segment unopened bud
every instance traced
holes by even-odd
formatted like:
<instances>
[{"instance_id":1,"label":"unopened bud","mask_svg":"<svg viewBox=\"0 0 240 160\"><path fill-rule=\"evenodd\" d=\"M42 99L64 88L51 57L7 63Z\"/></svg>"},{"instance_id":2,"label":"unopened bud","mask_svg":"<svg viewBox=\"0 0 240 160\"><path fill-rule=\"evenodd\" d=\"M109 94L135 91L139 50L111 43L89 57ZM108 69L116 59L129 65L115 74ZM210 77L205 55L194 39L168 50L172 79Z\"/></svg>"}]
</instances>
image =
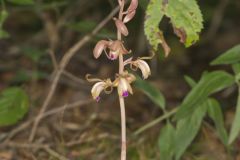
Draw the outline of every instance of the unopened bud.
<instances>
[{"instance_id":1,"label":"unopened bud","mask_svg":"<svg viewBox=\"0 0 240 160\"><path fill-rule=\"evenodd\" d=\"M125 36L127 36L129 33L127 28L125 24L120 20L115 18L114 21L115 19L115 23L117 28L119 32Z\"/></svg>"}]
</instances>

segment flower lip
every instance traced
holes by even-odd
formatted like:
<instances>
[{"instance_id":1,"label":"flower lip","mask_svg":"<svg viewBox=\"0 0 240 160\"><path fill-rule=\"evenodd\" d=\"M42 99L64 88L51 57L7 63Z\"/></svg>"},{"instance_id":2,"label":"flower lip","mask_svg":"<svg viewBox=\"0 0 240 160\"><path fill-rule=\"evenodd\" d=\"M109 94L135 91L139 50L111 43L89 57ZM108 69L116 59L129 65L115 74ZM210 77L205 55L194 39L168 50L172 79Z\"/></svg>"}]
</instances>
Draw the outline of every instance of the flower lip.
<instances>
[{"instance_id":1,"label":"flower lip","mask_svg":"<svg viewBox=\"0 0 240 160\"><path fill-rule=\"evenodd\" d=\"M103 90L106 94L110 94L112 92L113 88L113 84L111 80L109 79L103 80L95 78L88 78L91 76L88 74L87 73L86 78L89 82L96 82L93 86L91 90L91 92L93 99L95 99L98 103L100 100L100 95Z\"/></svg>"},{"instance_id":2,"label":"flower lip","mask_svg":"<svg viewBox=\"0 0 240 160\"><path fill-rule=\"evenodd\" d=\"M98 102L99 102L101 98L100 97L99 95L98 98L97 96L95 100Z\"/></svg>"},{"instance_id":3,"label":"flower lip","mask_svg":"<svg viewBox=\"0 0 240 160\"><path fill-rule=\"evenodd\" d=\"M133 94L133 92L132 88L130 84L136 79L134 75L132 74L130 74L126 71L124 72L123 73L119 75L119 74L116 75L117 77L115 81L113 83L114 86L118 88L118 94L123 97L124 97L124 98L129 96L129 92L131 94Z\"/></svg>"},{"instance_id":4,"label":"flower lip","mask_svg":"<svg viewBox=\"0 0 240 160\"><path fill-rule=\"evenodd\" d=\"M127 98L129 94L128 91L124 91L122 94L122 95L125 99L126 96Z\"/></svg>"}]
</instances>

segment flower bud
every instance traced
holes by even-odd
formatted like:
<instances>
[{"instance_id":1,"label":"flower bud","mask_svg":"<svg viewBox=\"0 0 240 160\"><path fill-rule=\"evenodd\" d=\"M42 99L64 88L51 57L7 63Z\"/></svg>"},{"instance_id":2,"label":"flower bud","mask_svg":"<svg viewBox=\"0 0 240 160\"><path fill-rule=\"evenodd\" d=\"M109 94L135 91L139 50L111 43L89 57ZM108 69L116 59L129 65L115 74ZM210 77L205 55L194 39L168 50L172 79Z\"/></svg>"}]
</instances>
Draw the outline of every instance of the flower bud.
<instances>
[{"instance_id":1,"label":"flower bud","mask_svg":"<svg viewBox=\"0 0 240 160\"><path fill-rule=\"evenodd\" d=\"M151 76L151 71L149 65L143 60L139 59L135 61L131 64L133 65L141 70L143 78L143 79L147 79L149 76L150 74Z\"/></svg>"},{"instance_id":2,"label":"flower bud","mask_svg":"<svg viewBox=\"0 0 240 160\"><path fill-rule=\"evenodd\" d=\"M118 31L125 36L127 36L129 34L128 30L126 26L121 20L114 18L115 22L115 24L117 28Z\"/></svg>"},{"instance_id":3,"label":"flower bud","mask_svg":"<svg viewBox=\"0 0 240 160\"><path fill-rule=\"evenodd\" d=\"M99 58L103 51L104 50L106 49L110 42L105 40L100 40L96 45L93 51L94 56L96 59Z\"/></svg>"},{"instance_id":4,"label":"flower bud","mask_svg":"<svg viewBox=\"0 0 240 160\"><path fill-rule=\"evenodd\" d=\"M135 15L136 14L136 10L133 11L127 14L124 18L123 22L126 23L130 21Z\"/></svg>"},{"instance_id":5,"label":"flower bud","mask_svg":"<svg viewBox=\"0 0 240 160\"><path fill-rule=\"evenodd\" d=\"M138 5L138 0L132 0L130 4L128 9L126 10L130 13L137 9Z\"/></svg>"}]
</instances>

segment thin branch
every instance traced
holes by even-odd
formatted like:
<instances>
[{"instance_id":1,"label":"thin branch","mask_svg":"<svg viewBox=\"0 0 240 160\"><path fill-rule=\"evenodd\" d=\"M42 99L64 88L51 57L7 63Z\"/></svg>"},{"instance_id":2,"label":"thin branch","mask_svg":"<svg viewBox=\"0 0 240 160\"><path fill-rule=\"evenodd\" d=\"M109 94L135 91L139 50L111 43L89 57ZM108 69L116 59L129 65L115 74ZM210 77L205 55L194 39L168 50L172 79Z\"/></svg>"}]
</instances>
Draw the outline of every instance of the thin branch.
<instances>
[{"instance_id":1,"label":"thin branch","mask_svg":"<svg viewBox=\"0 0 240 160\"><path fill-rule=\"evenodd\" d=\"M54 114L56 114L66 109L66 110L71 109L88 104L92 102L94 102L91 97L91 99L81 100L68 104L67 104L67 107L65 107L66 105L60 106L61 107L56 107L53 109L48 111L43 114L42 114L40 118L43 119ZM8 134L7 139L3 142L6 143L8 141L17 134L25 129L30 126L32 122L34 122L35 119L36 121L36 117L32 119L31 119L26 122L22 124L18 127L13 130L9 133Z\"/></svg>"},{"instance_id":2,"label":"thin branch","mask_svg":"<svg viewBox=\"0 0 240 160\"><path fill-rule=\"evenodd\" d=\"M84 80L80 78L79 78L71 73L65 70L63 71L63 75L64 75L70 79L78 83L83 84L85 83L85 80Z\"/></svg>"},{"instance_id":3,"label":"thin branch","mask_svg":"<svg viewBox=\"0 0 240 160\"><path fill-rule=\"evenodd\" d=\"M50 88L46 98L39 112L35 121L34 122L31 132L30 131L29 142L30 142L34 139L35 135L38 125L40 122L42 114L44 113L48 106L51 100L52 99L58 84L60 78L65 68L68 64L70 60L82 46L89 42L92 37L93 36L101 30L112 18L118 11L120 7L116 7L99 25L89 34L85 36L71 48L66 52L60 62L59 67L59 68L56 73L53 81Z\"/></svg>"},{"instance_id":4,"label":"thin branch","mask_svg":"<svg viewBox=\"0 0 240 160\"><path fill-rule=\"evenodd\" d=\"M44 150L52 156L59 159L60 160L67 160L69 159L61 155L55 151L50 148L49 145L45 144L39 144L29 143L31 144L27 143L21 143L9 142L4 144L2 144L10 147L21 148L36 149L42 149Z\"/></svg>"},{"instance_id":5,"label":"thin branch","mask_svg":"<svg viewBox=\"0 0 240 160\"><path fill-rule=\"evenodd\" d=\"M178 108L174 108L172 111L168 112L167 112L162 116L161 116L154 120L148 123L140 128L134 132L134 135L138 135L143 132L159 123L173 115L177 112Z\"/></svg>"},{"instance_id":6,"label":"thin branch","mask_svg":"<svg viewBox=\"0 0 240 160\"><path fill-rule=\"evenodd\" d=\"M56 57L53 51L54 50L49 50L48 52L51 58L55 72L58 68L58 65Z\"/></svg>"},{"instance_id":7,"label":"thin branch","mask_svg":"<svg viewBox=\"0 0 240 160\"><path fill-rule=\"evenodd\" d=\"M58 158L60 160L69 160L69 159L61 155L55 151L53 150L49 147L44 147L43 149L47 152L52 156Z\"/></svg>"}]
</instances>

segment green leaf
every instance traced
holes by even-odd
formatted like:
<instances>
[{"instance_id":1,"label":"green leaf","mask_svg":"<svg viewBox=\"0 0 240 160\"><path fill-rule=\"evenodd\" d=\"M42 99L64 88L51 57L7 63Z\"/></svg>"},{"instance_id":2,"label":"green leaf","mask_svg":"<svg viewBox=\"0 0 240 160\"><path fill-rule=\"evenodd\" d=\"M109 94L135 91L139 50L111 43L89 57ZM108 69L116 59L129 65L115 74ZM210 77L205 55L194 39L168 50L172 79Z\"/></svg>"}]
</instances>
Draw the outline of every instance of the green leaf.
<instances>
[{"instance_id":1,"label":"green leaf","mask_svg":"<svg viewBox=\"0 0 240 160\"><path fill-rule=\"evenodd\" d=\"M184 43L186 47L190 46L194 43L199 39L199 34L201 31L203 27L203 20L202 15L196 0L169 0L167 5L166 8L166 16L170 18L173 26L176 30L179 30L175 33L181 38ZM177 34L177 32L179 31L181 33Z\"/></svg>"},{"instance_id":2,"label":"green leaf","mask_svg":"<svg viewBox=\"0 0 240 160\"><path fill-rule=\"evenodd\" d=\"M213 120L217 130L218 135L220 138L222 142L226 147L227 145L228 137L227 132L224 126L224 120L222 110L220 106L220 105L217 100L213 99L210 99L208 102L208 113L211 119Z\"/></svg>"},{"instance_id":3,"label":"green leaf","mask_svg":"<svg viewBox=\"0 0 240 160\"><path fill-rule=\"evenodd\" d=\"M22 88L12 87L14 88L9 88L3 91L0 98L0 126L5 126L14 124L23 117L28 110L29 108L29 100L27 95L24 90L20 89Z\"/></svg>"},{"instance_id":4,"label":"green leaf","mask_svg":"<svg viewBox=\"0 0 240 160\"><path fill-rule=\"evenodd\" d=\"M18 5L30 5L34 4L34 1L32 0L7 0L8 2Z\"/></svg>"},{"instance_id":5,"label":"green leaf","mask_svg":"<svg viewBox=\"0 0 240 160\"><path fill-rule=\"evenodd\" d=\"M166 104L165 102L165 98L161 92L155 87L146 81L143 80L139 77L138 76L135 84L135 87L141 90L156 104L163 109L165 109Z\"/></svg>"},{"instance_id":6,"label":"green leaf","mask_svg":"<svg viewBox=\"0 0 240 160\"><path fill-rule=\"evenodd\" d=\"M201 126L201 123L207 111L207 101L203 102L205 103L200 104L197 108L193 113L189 113L189 116L186 117L178 121L177 124L176 134L175 141L175 159L178 160L180 159L183 154L190 145L196 136Z\"/></svg>"},{"instance_id":7,"label":"green leaf","mask_svg":"<svg viewBox=\"0 0 240 160\"><path fill-rule=\"evenodd\" d=\"M240 74L240 63L236 63L232 65L232 68L235 74L236 75Z\"/></svg>"},{"instance_id":8,"label":"green leaf","mask_svg":"<svg viewBox=\"0 0 240 160\"><path fill-rule=\"evenodd\" d=\"M193 88L197 83L198 82L194 82L196 81L194 80L190 77L186 75L185 74L184 78L186 82L187 82L189 86Z\"/></svg>"},{"instance_id":9,"label":"green leaf","mask_svg":"<svg viewBox=\"0 0 240 160\"><path fill-rule=\"evenodd\" d=\"M233 64L239 62L240 62L240 45L238 45L230 49L217 58L213 61L212 60L211 65L227 64Z\"/></svg>"},{"instance_id":10,"label":"green leaf","mask_svg":"<svg viewBox=\"0 0 240 160\"><path fill-rule=\"evenodd\" d=\"M173 126L169 123L168 123L164 126L165 127L161 129L160 138L159 136L159 141L158 145L159 143L160 155L160 159L165 160L172 160L174 152L174 144L175 134L175 130Z\"/></svg>"},{"instance_id":11,"label":"green leaf","mask_svg":"<svg viewBox=\"0 0 240 160\"><path fill-rule=\"evenodd\" d=\"M173 26L175 34L180 37L180 41L185 44L186 47L189 47L199 39L199 34L201 31L203 27L203 20L201 12L197 3L196 0L167 0L169 1L163 0L150 0L146 13L146 18L144 27L145 33L149 42L155 51L157 50L159 43L160 45L161 43L166 50L166 43L162 34L161 30L159 28L159 24L161 21L164 15L169 18L170 18L171 23Z\"/></svg>"},{"instance_id":12,"label":"green leaf","mask_svg":"<svg viewBox=\"0 0 240 160\"><path fill-rule=\"evenodd\" d=\"M228 143L229 144L233 143L235 139L236 139L239 134L240 130L240 86L237 87L239 87L239 91L238 95L239 93L237 103L236 109L237 107L235 116L231 129Z\"/></svg>"},{"instance_id":13,"label":"green leaf","mask_svg":"<svg viewBox=\"0 0 240 160\"><path fill-rule=\"evenodd\" d=\"M162 43L162 41L159 36L162 32L160 31L159 26L160 21L161 21L164 14L162 11L162 0L151 0L149 3L149 4L146 11L146 19L144 25L144 30L147 38L150 44L156 52L157 48L158 50L158 45Z\"/></svg>"},{"instance_id":14,"label":"green leaf","mask_svg":"<svg viewBox=\"0 0 240 160\"><path fill-rule=\"evenodd\" d=\"M180 119L187 116L192 114L193 112L197 107L200 104L207 99L208 96L212 94L222 90L234 84L235 81L233 76L223 71L213 71L215 72L210 72L203 75L199 82L193 88L188 94L184 100L175 116L175 119Z\"/></svg>"}]
</instances>

